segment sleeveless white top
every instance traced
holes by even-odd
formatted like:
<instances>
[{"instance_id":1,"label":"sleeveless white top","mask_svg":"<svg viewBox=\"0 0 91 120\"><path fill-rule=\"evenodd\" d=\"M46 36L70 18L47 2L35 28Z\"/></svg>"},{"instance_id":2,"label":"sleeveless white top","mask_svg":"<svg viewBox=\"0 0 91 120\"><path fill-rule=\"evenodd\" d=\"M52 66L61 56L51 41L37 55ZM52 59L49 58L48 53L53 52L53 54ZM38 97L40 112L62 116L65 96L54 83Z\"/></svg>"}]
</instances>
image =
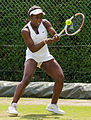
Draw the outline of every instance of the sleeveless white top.
<instances>
[{"instance_id":1,"label":"sleeveless white top","mask_svg":"<svg viewBox=\"0 0 91 120\"><path fill-rule=\"evenodd\" d=\"M36 52L34 52L34 53L30 51L30 50L27 46L26 55L26 61L29 59L34 59L37 63L47 61L53 59L53 57L50 53L48 49L48 47L46 43L41 49ZM39 26L38 30L39 34L36 34L34 30L33 30L31 25L29 21L28 26L32 40L33 40L34 44L37 44L41 42L46 39L47 39L47 31L42 22L41 23Z\"/></svg>"}]
</instances>

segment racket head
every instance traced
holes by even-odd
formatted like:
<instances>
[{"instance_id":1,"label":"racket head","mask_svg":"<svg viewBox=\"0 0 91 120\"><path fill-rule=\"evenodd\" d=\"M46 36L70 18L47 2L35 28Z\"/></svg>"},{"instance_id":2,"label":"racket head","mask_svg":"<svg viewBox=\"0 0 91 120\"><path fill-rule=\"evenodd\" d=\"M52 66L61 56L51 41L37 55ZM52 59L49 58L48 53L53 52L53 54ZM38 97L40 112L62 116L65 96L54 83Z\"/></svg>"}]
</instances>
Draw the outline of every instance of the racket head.
<instances>
[{"instance_id":1,"label":"racket head","mask_svg":"<svg viewBox=\"0 0 91 120\"><path fill-rule=\"evenodd\" d=\"M65 28L65 33L68 35L74 35L78 33L78 31L79 33L84 23L85 18L83 14L82 13L78 13L74 15L69 19L73 22L72 23L71 25L66 25Z\"/></svg>"}]
</instances>

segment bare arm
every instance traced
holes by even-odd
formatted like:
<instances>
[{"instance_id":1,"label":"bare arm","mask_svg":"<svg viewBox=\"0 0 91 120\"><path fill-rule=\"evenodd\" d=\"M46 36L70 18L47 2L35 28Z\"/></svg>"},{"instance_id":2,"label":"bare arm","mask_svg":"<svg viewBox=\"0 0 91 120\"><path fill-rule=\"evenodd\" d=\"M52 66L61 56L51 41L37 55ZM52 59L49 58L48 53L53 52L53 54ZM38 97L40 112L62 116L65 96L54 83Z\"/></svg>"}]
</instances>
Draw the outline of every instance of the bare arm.
<instances>
[{"instance_id":1,"label":"bare arm","mask_svg":"<svg viewBox=\"0 0 91 120\"><path fill-rule=\"evenodd\" d=\"M30 50L30 51L35 52L36 52L42 48L45 44L45 43L48 44L52 44L54 42L59 40L59 39L56 34L56 32L52 26L49 21L45 20L47 21L43 21L43 23L46 28L49 32L50 33L55 36L52 37L54 38L48 38L45 40L37 44L34 44L34 43L31 37L28 27L26 25L21 31L22 35L26 45Z\"/></svg>"},{"instance_id":2,"label":"bare arm","mask_svg":"<svg viewBox=\"0 0 91 120\"><path fill-rule=\"evenodd\" d=\"M55 30L52 26L50 22L48 20L44 19L43 22L43 23L47 30L51 35L53 35L57 34Z\"/></svg>"},{"instance_id":3,"label":"bare arm","mask_svg":"<svg viewBox=\"0 0 91 120\"><path fill-rule=\"evenodd\" d=\"M45 42L43 41L35 45L30 35L30 33L28 29L29 28L24 27L26 28L23 28L21 32L25 42L26 46L33 52L35 52L41 49L45 44Z\"/></svg>"},{"instance_id":4,"label":"bare arm","mask_svg":"<svg viewBox=\"0 0 91 120\"><path fill-rule=\"evenodd\" d=\"M53 38L49 41L50 40L46 40L44 41L48 44L50 44L59 40L59 37L58 37L56 32L55 29L54 29L49 21L45 19L43 22L43 23L47 30L52 36L53 34Z\"/></svg>"}]
</instances>

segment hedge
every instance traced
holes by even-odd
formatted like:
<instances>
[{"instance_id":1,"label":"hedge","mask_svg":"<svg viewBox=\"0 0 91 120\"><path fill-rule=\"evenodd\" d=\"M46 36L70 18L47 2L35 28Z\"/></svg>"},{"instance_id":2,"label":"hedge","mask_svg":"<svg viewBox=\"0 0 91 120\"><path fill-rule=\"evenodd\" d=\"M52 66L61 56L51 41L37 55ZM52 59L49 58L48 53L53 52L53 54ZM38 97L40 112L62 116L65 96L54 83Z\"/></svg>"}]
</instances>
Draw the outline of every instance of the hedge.
<instances>
[{"instance_id":1,"label":"hedge","mask_svg":"<svg viewBox=\"0 0 91 120\"><path fill-rule=\"evenodd\" d=\"M1 25L0 26L0 80L15 81L21 81L23 74L24 64L25 58L26 46L23 39L21 35L21 30L26 23L24 21L29 17L27 13L27 12L30 7L31 6L35 4L39 6L43 9L46 14L44 17L45 18L49 20L55 29L58 33L62 30L64 25L65 25L65 20L72 16L74 14L78 12L82 12L85 16L85 22L84 27L83 27L81 32L75 36L69 37L70 36L62 37L61 37L60 41L53 44L49 46L49 49L51 53L55 58L63 69L65 77L65 82L87 82L87 83L91 82L90 77L91 79L91 36L90 32L91 28L91 22L90 17L91 19L91 13L90 9L91 5L90 0L61 0L43 0L45 1L39 0L31 0L33 1L25 0L12 0L2 0L1 2L0 21ZM33 81L55 81L49 76L42 70L38 68L33 78ZM48 36L51 37L50 33Z\"/></svg>"}]
</instances>

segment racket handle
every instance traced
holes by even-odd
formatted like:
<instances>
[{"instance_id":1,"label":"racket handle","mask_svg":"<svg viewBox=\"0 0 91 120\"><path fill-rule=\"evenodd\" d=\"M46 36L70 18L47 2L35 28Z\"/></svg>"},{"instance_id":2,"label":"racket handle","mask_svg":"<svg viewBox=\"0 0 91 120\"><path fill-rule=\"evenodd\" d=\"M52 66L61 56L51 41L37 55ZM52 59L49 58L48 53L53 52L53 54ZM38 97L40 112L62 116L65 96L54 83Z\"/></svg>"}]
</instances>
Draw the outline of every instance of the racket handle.
<instances>
[{"instance_id":1,"label":"racket handle","mask_svg":"<svg viewBox=\"0 0 91 120\"><path fill-rule=\"evenodd\" d=\"M65 29L63 29L58 35L57 33L58 37L64 36L61 34L63 33Z\"/></svg>"}]
</instances>

